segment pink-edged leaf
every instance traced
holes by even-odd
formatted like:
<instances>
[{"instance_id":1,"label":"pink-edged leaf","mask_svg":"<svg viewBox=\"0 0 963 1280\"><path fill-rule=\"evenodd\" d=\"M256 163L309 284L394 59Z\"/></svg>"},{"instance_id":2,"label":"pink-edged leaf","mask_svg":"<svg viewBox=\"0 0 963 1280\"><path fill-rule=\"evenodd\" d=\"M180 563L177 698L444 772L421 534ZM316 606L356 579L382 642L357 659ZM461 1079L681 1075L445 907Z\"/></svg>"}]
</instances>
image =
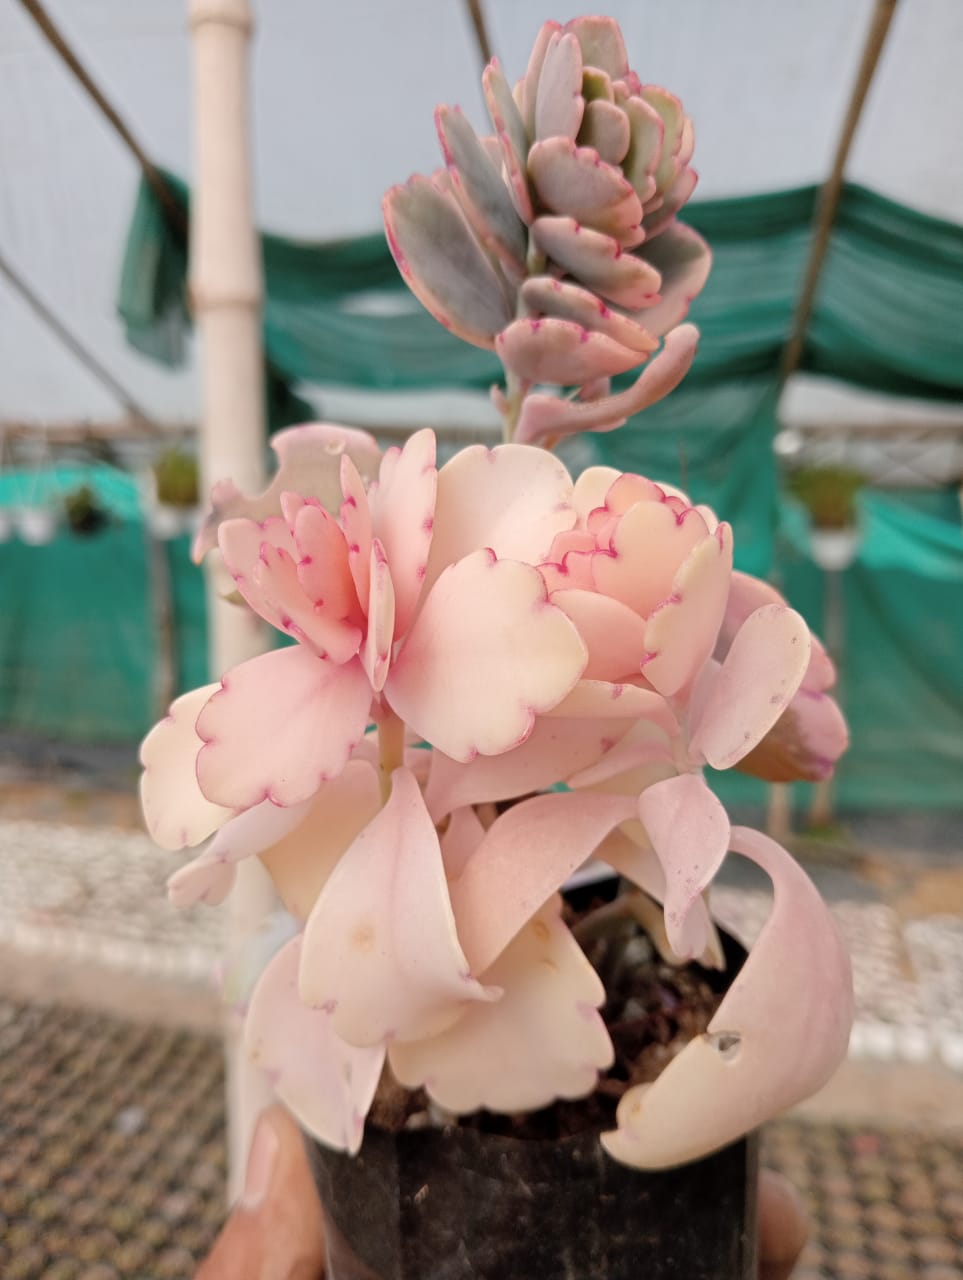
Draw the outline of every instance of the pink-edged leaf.
<instances>
[{"instance_id":1,"label":"pink-edged leaf","mask_svg":"<svg viewBox=\"0 0 963 1280\"><path fill-rule=\"evenodd\" d=\"M418 1039L438 1033L458 1018L468 1002L494 998L471 976L455 927L438 838L413 775L406 768L394 771L390 799L344 853L325 884L306 924L300 971L300 995L310 1006L331 1008L334 1030L351 1044L370 1046L392 1040Z\"/></svg>"},{"instance_id":2,"label":"pink-edged leaf","mask_svg":"<svg viewBox=\"0 0 963 1280\"><path fill-rule=\"evenodd\" d=\"M335 1032L331 1013L306 1007L299 998L297 981L303 941L300 935L290 940L269 963L252 995L245 1023L245 1047L252 1060L265 1071L276 1093L304 1130L324 1145L356 1155L361 1145L365 1118L372 1103L384 1062L384 1047L357 1048L346 1043Z\"/></svg>"},{"instance_id":3,"label":"pink-edged leaf","mask_svg":"<svg viewBox=\"0 0 963 1280\"><path fill-rule=\"evenodd\" d=\"M765 835L737 827L732 830L731 848L761 867L773 881L775 894L772 912L749 957L710 1023L707 1033L694 1039L667 1067L651 1087L635 1086L624 1095L617 1112L618 1130L602 1135L603 1146L619 1161L638 1168L664 1168L696 1159L725 1145L813 1093L825 1083L845 1056L854 1011L851 966L836 924L808 877L789 854Z\"/></svg>"},{"instance_id":4,"label":"pink-edged leaf","mask_svg":"<svg viewBox=\"0 0 963 1280\"><path fill-rule=\"evenodd\" d=\"M651 200L656 190L656 172L661 154L665 130L661 117L655 109L637 95L625 96L619 105L630 125L630 143L628 151L622 162L622 169L643 202Z\"/></svg>"},{"instance_id":5,"label":"pink-edged leaf","mask_svg":"<svg viewBox=\"0 0 963 1280\"><path fill-rule=\"evenodd\" d=\"M320 660L300 645L262 654L229 671L198 717L197 732L204 744L197 758L197 778L204 795L225 806L243 810L268 799L279 805L295 805L315 794L321 784L342 771L366 725L373 690L357 657L341 667Z\"/></svg>"},{"instance_id":6,"label":"pink-edged leaf","mask_svg":"<svg viewBox=\"0 0 963 1280\"><path fill-rule=\"evenodd\" d=\"M404 279L417 298L436 319L462 339L479 347L492 348L494 337L512 318L508 297L499 276L463 214L454 195L418 174L403 185L395 186L385 195L382 206L389 247Z\"/></svg>"},{"instance_id":7,"label":"pink-edged leaf","mask_svg":"<svg viewBox=\"0 0 963 1280\"><path fill-rule=\"evenodd\" d=\"M318 500L329 511L336 512L341 499L339 482L341 457L350 456L363 476L370 477L377 473L380 451L374 437L365 431L329 424L309 424L287 428L272 435L271 444L278 461L277 471L267 489L260 495L249 497L240 492L231 481L219 481L211 495L211 508L197 534L192 549L192 556L197 563L218 543L218 527L224 520L242 517L260 522L281 513L280 495L287 491Z\"/></svg>"},{"instance_id":8,"label":"pink-edged leaf","mask_svg":"<svg viewBox=\"0 0 963 1280\"><path fill-rule=\"evenodd\" d=\"M643 673L652 686L668 698L684 689L696 676L713 651L725 608L732 563L732 532L728 524L720 524L715 532L698 544L683 563L674 579L671 598L651 615L646 630L646 646L649 656L643 666Z\"/></svg>"},{"instance_id":9,"label":"pink-edged leaf","mask_svg":"<svg viewBox=\"0 0 963 1280\"><path fill-rule=\"evenodd\" d=\"M490 450L479 444L463 448L439 470L433 538L425 584L430 587L446 567L481 549L488 548L499 558L538 564L546 558L557 533L571 529L576 519L571 503L573 488L571 479L563 464L544 450L507 443Z\"/></svg>"},{"instance_id":10,"label":"pink-edged leaf","mask_svg":"<svg viewBox=\"0 0 963 1280\"><path fill-rule=\"evenodd\" d=\"M702 291L711 269L712 257L709 247L698 233L678 222L673 222L654 239L646 240L643 255L659 271L661 278L660 299L637 314L636 319L655 337L663 335L683 321L688 312L691 301Z\"/></svg>"},{"instance_id":11,"label":"pink-edged leaf","mask_svg":"<svg viewBox=\"0 0 963 1280\"><path fill-rule=\"evenodd\" d=\"M631 132L629 121L623 110L612 101L600 97L586 102L582 123L577 140L581 145L594 148L603 160L611 164L619 165L625 158L630 146ZM586 92L583 75L583 97Z\"/></svg>"},{"instance_id":12,"label":"pink-edged leaf","mask_svg":"<svg viewBox=\"0 0 963 1280\"><path fill-rule=\"evenodd\" d=\"M837 762L849 745L849 731L844 717L837 703L829 694L808 689L803 685L779 719L756 747L741 758L737 766L739 770L771 782L822 781L831 777Z\"/></svg>"},{"instance_id":13,"label":"pink-edged leaf","mask_svg":"<svg viewBox=\"0 0 963 1280\"><path fill-rule=\"evenodd\" d=\"M390 665L392 642L395 630L396 604L393 582L385 552L379 540L375 538L372 542L369 579L370 585L367 613L368 623L364 644L360 657L363 668L373 690L379 693L384 685Z\"/></svg>"},{"instance_id":14,"label":"pink-edged leaf","mask_svg":"<svg viewBox=\"0 0 963 1280\"><path fill-rule=\"evenodd\" d=\"M578 285L549 276L535 276L526 280L521 288L522 298L535 316L549 316L572 321L584 328L600 333L624 347L639 353L639 358L649 354L659 346L658 341L648 330L631 318L609 308L592 292ZM578 380L566 377L562 382L573 382Z\"/></svg>"},{"instance_id":15,"label":"pink-edged leaf","mask_svg":"<svg viewBox=\"0 0 963 1280\"><path fill-rule=\"evenodd\" d=\"M363 480L350 458L344 458L341 470L341 483L344 499L340 509L340 520L348 550L348 564L359 601L368 602L370 587L370 566L372 527L369 501Z\"/></svg>"},{"instance_id":16,"label":"pink-edged leaf","mask_svg":"<svg viewBox=\"0 0 963 1280\"><path fill-rule=\"evenodd\" d=\"M642 619L622 602L596 592L581 590L560 590L553 594L552 601L568 615L576 626L588 649L589 661L582 678L616 681L620 678L638 674L645 654L645 625Z\"/></svg>"},{"instance_id":17,"label":"pink-edged leaf","mask_svg":"<svg viewBox=\"0 0 963 1280\"><path fill-rule=\"evenodd\" d=\"M717 769L727 769L752 750L779 719L796 693L809 664L811 644L807 625L799 614L785 606L771 603L756 610L741 626L708 691L698 720L693 726L689 749L694 759L702 758Z\"/></svg>"},{"instance_id":18,"label":"pink-edged leaf","mask_svg":"<svg viewBox=\"0 0 963 1280\"><path fill-rule=\"evenodd\" d=\"M220 685L211 684L183 695L173 702L166 717L153 727L141 744L139 757L143 772L140 782L140 801L147 829L153 840L162 847L172 851L200 843L232 816L235 807L212 802L199 788L196 773L196 759L204 743L195 728L198 717Z\"/></svg>"},{"instance_id":19,"label":"pink-edged leaf","mask_svg":"<svg viewBox=\"0 0 963 1280\"><path fill-rule=\"evenodd\" d=\"M592 853L617 824L635 815L637 801L635 797L597 795L592 793L559 793L538 796L514 806L498 817L450 890L460 939L474 971L483 974L527 921Z\"/></svg>"},{"instance_id":20,"label":"pink-edged leaf","mask_svg":"<svg viewBox=\"0 0 963 1280\"><path fill-rule=\"evenodd\" d=\"M660 714L666 705L661 695L649 689L643 689L631 683L591 679L581 679L572 690L548 715L552 717L587 719L610 718L622 718L637 719Z\"/></svg>"},{"instance_id":21,"label":"pink-edged leaf","mask_svg":"<svg viewBox=\"0 0 963 1280\"><path fill-rule=\"evenodd\" d=\"M577 323L552 317L538 319L524 318L515 321L496 337L496 351L505 366L530 382L553 382L559 384L580 384L599 377L605 377L627 371L637 366L641 358L636 350L624 347L607 335L584 328Z\"/></svg>"},{"instance_id":22,"label":"pink-edged leaf","mask_svg":"<svg viewBox=\"0 0 963 1280\"><path fill-rule=\"evenodd\" d=\"M641 243L642 204L632 185L624 178L618 168L605 162L594 148L576 145L567 137L554 136L535 143L529 154L528 163L531 180L543 206L554 213L571 217L581 224L615 237L624 247Z\"/></svg>"},{"instance_id":23,"label":"pink-edged leaf","mask_svg":"<svg viewBox=\"0 0 963 1280\"><path fill-rule=\"evenodd\" d=\"M615 304L636 310L655 300L659 293L661 282L658 272L641 257L624 251L613 237L579 224L574 218L554 215L539 216L532 225L531 234L538 249L582 284Z\"/></svg>"},{"instance_id":24,"label":"pink-edged leaf","mask_svg":"<svg viewBox=\"0 0 963 1280\"><path fill-rule=\"evenodd\" d=\"M534 139L535 135L536 106L538 85L547 50L552 37L561 30L560 23L553 21L546 21L540 28L533 46L526 72L519 85L520 95L519 108L528 139Z\"/></svg>"},{"instance_id":25,"label":"pink-edged leaf","mask_svg":"<svg viewBox=\"0 0 963 1280\"><path fill-rule=\"evenodd\" d=\"M672 741L680 732L669 705L664 702L662 708L647 719L637 722L610 747L603 756L569 777L569 784L574 788L589 788L613 794L638 796L641 791L659 781L676 776L677 770L673 758Z\"/></svg>"},{"instance_id":26,"label":"pink-edged leaf","mask_svg":"<svg viewBox=\"0 0 963 1280\"><path fill-rule=\"evenodd\" d=\"M584 102L581 95L582 57L577 37L557 30L549 39L538 82L535 111L535 137L540 140L559 135L574 140L581 124Z\"/></svg>"},{"instance_id":27,"label":"pink-edged leaf","mask_svg":"<svg viewBox=\"0 0 963 1280\"><path fill-rule=\"evenodd\" d=\"M462 872L469 859L477 849L485 835L485 829L475 809L469 805L456 809L451 813L448 824L440 839L440 845L446 876L449 882L455 880Z\"/></svg>"},{"instance_id":28,"label":"pink-edged leaf","mask_svg":"<svg viewBox=\"0 0 963 1280\"><path fill-rule=\"evenodd\" d=\"M676 216L692 195L698 183L698 174L693 168L683 168L666 193L657 210L645 214L642 225L646 245L652 247L673 222ZM653 253L647 253L647 258L653 259Z\"/></svg>"},{"instance_id":29,"label":"pink-edged leaf","mask_svg":"<svg viewBox=\"0 0 963 1280\"><path fill-rule=\"evenodd\" d=\"M718 871L729 846L730 824L724 808L699 775L686 774L654 784L639 796L639 815L664 871L666 879L665 908L667 934L674 951L682 958L689 959L702 954L708 941L704 915L691 913L691 909Z\"/></svg>"},{"instance_id":30,"label":"pink-edged leaf","mask_svg":"<svg viewBox=\"0 0 963 1280\"><path fill-rule=\"evenodd\" d=\"M742 571L734 570L731 579L725 615L719 637L716 654L720 659L724 658L737 632L749 616L761 606L771 604L786 605L786 600L771 584ZM816 692L822 692L832 687L836 680L835 668L824 647L816 636L811 636L812 648L809 665L801 688Z\"/></svg>"},{"instance_id":31,"label":"pink-edged leaf","mask_svg":"<svg viewBox=\"0 0 963 1280\"><path fill-rule=\"evenodd\" d=\"M700 515L691 508L679 515L667 502L641 501L630 507L615 526L609 551L600 552L593 561L593 573L599 591L620 601L641 617L648 617L671 593L676 575L690 553L710 536Z\"/></svg>"},{"instance_id":32,"label":"pink-edged leaf","mask_svg":"<svg viewBox=\"0 0 963 1280\"><path fill-rule=\"evenodd\" d=\"M527 244L525 225L519 217L500 172L500 167L493 164L484 146L458 107L438 106L435 113L435 122L445 159L461 206L481 243L492 250L514 273L523 274Z\"/></svg>"},{"instance_id":33,"label":"pink-edged leaf","mask_svg":"<svg viewBox=\"0 0 963 1280\"><path fill-rule=\"evenodd\" d=\"M599 760L627 730L624 720L612 719L589 722L542 717L537 720L531 734L524 744L500 756L480 757L469 764L458 763L437 750L432 752L431 769L425 793L426 802L434 820L439 821L448 813L463 806L511 799L550 787Z\"/></svg>"},{"instance_id":34,"label":"pink-edged leaf","mask_svg":"<svg viewBox=\"0 0 963 1280\"><path fill-rule=\"evenodd\" d=\"M230 520L222 524L219 533L219 543L225 563L231 572L238 590L256 612L279 630L303 643L319 658L330 657L334 663L345 663L358 652L362 632L356 624L323 607L319 608L305 590L299 575L300 551L286 525L283 546L277 537L263 537L252 559L258 531L275 534L280 521L268 520L263 527L246 520ZM339 574L336 562L332 572Z\"/></svg>"},{"instance_id":35,"label":"pink-edged leaf","mask_svg":"<svg viewBox=\"0 0 963 1280\"><path fill-rule=\"evenodd\" d=\"M313 802L309 800L298 805L281 808L266 800L233 817L222 826L206 849L190 863L183 867L168 880L168 897L174 906L185 907L202 901L210 905L218 905L227 895L235 880L235 867L238 862L260 853L282 839L305 820Z\"/></svg>"},{"instance_id":36,"label":"pink-edged leaf","mask_svg":"<svg viewBox=\"0 0 963 1280\"><path fill-rule=\"evenodd\" d=\"M694 325L684 324L667 334L662 351L654 357L636 382L623 392L599 401L582 402L541 394L528 395L523 405L516 429L516 440L520 443L532 443L551 437L564 437L584 431L609 431L618 427L629 417L644 410L674 390L688 371L696 354L699 334Z\"/></svg>"},{"instance_id":37,"label":"pink-edged leaf","mask_svg":"<svg viewBox=\"0 0 963 1280\"><path fill-rule=\"evenodd\" d=\"M679 157L681 149L686 118L679 98L660 86L647 85L642 87L640 96L661 118L664 129L659 161L655 170L656 187L660 194L668 190L677 176L681 167Z\"/></svg>"},{"instance_id":38,"label":"pink-edged leaf","mask_svg":"<svg viewBox=\"0 0 963 1280\"><path fill-rule=\"evenodd\" d=\"M405 643L393 663L385 685L385 696L398 715L428 742L456 760L469 761L477 755L494 755L520 745L532 731L536 715L550 710L573 688L586 664L586 650L570 619L549 603L539 571L518 561L499 560L485 549L450 565L433 585Z\"/></svg>"},{"instance_id":39,"label":"pink-edged leaf","mask_svg":"<svg viewBox=\"0 0 963 1280\"><path fill-rule=\"evenodd\" d=\"M574 18L565 24L564 31L572 33L578 40L584 64L588 67L597 68L605 72L613 79L620 79L628 73L629 67L627 52L618 22L610 17L592 16Z\"/></svg>"},{"instance_id":40,"label":"pink-edged leaf","mask_svg":"<svg viewBox=\"0 0 963 1280\"><path fill-rule=\"evenodd\" d=\"M483 92L499 145L508 183L509 194L517 214L527 226L535 216L528 184L526 163L529 141L524 122L497 59L493 59L483 72Z\"/></svg>"},{"instance_id":41,"label":"pink-edged leaf","mask_svg":"<svg viewBox=\"0 0 963 1280\"><path fill-rule=\"evenodd\" d=\"M584 469L576 481L572 498L579 520L579 527L584 527L589 514L598 507L604 505L607 495L613 484L623 473L614 468L605 466L595 466Z\"/></svg>"},{"instance_id":42,"label":"pink-edged leaf","mask_svg":"<svg viewBox=\"0 0 963 1280\"><path fill-rule=\"evenodd\" d=\"M432 1098L445 1109L461 1115L482 1108L511 1113L542 1108L558 1098L580 1098L595 1089L599 1071L611 1066L614 1056L611 1041L597 1010L606 997L603 985L560 916L561 899L554 897L528 921L484 976L486 981L504 990L498 1003L472 1006L453 1028L427 1041L389 1046L389 1064L398 1081L410 1089L424 1085Z\"/></svg>"},{"instance_id":43,"label":"pink-edged leaf","mask_svg":"<svg viewBox=\"0 0 963 1280\"><path fill-rule=\"evenodd\" d=\"M297 512L293 524L296 547L300 557L297 567L297 575L303 591L313 603L315 610L337 620L345 620L360 627L363 614L350 569L347 544L344 534L334 517L322 507L307 503Z\"/></svg>"}]
</instances>

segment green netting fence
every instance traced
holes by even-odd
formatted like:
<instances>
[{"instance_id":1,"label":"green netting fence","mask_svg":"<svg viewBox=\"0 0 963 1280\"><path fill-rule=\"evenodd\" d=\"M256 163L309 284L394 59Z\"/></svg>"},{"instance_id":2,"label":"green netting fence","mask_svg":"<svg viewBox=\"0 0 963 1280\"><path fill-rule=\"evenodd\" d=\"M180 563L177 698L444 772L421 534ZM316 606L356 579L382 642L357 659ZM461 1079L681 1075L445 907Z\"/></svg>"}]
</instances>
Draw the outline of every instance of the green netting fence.
<instances>
[{"instance_id":1,"label":"green netting fence","mask_svg":"<svg viewBox=\"0 0 963 1280\"><path fill-rule=\"evenodd\" d=\"M824 579L807 554L805 528L780 499L771 442L776 426L779 358L788 334L808 248L816 189L808 188L747 198L695 203L686 215L714 247L714 270L691 315L704 334L695 366L683 387L616 434L584 438L585 456L684 485L697 499L713 503L734 522L740 566L774 578L817 627L821 620ZM863 546L845 581L845 701L855 741L839 777L842 802L855 805L957 805L963 750L963 590L963 541L955 495L865 493L860 503ZM130 483L113 525L83 542L64 532L49 547L27 547L13 539L0 546L0 723L76 737L137 737L149 724L155 646L146 588L149 565L136 492ZM263 236L266 283L264 326L271 426L306 418L309 410L296 393L299 381L395 392L450 387L486 388L499 374L494 357L454 340L407 294L380 234L337 243L311 244ZM903 208L859 187L846 186L801 367L874 389L936 400L963 401L963 228ZM118 307L131 344L172 366L184 358L190 321L186 303L186 247L145 185L139 192L123 265ZM168 544L180 681L187 688L204 679L204 593L183 541ZM23 503L23 482L0 477L0 507ZM172 192L187 207L188 189L171 176ZM58 473L50 482L62 493L70 478Z\"/></svg>"}]
</instances>

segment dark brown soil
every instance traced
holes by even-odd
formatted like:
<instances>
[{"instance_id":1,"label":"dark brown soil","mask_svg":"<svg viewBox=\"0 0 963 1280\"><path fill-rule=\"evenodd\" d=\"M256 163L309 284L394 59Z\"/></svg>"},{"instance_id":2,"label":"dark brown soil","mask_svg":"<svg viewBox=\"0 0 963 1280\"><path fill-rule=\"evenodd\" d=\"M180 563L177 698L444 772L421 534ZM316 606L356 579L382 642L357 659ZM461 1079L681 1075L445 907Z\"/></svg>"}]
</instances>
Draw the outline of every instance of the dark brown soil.
<instances>
[{"instance_id":1,"label":"dark brown soil","mask_svg":"<svg viewBox=\"0 0 963 1280\"><path fill-rule=\"evenodd\" d=\"M539 1111L512 1116L483 1111L457 1119L460 1127L497 1135L552 1140L588 1130L600 1131L614 1126L617 1102L630 1086L653 1081L686 1044L706 1029L734 972L716 973L694 964L676 968L661 961L645 934L632 924L622 934L597 940L585 947L586 955L602 976L609 997L601 1011L615 1050L615 1063L600 1079L596 1091L588 1097L572 1101L561 1100ZM397 1085L386 1071L369 1119L381 1128L392 1130L449 1122L451 1117L435 1114L423 1089L411 1092ZM597 899L565 909L569 925L576 924L602 903Z\"/></svg>"}]
</instances>

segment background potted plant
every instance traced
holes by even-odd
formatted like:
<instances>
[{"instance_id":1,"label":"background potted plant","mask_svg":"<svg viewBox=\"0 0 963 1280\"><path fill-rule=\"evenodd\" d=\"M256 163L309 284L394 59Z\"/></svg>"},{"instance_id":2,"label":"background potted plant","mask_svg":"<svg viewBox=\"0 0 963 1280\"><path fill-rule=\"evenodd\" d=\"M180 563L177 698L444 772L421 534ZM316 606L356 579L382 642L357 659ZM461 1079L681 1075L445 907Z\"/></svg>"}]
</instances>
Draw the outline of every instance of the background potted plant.
<instances>
[{"instance_id":1,"label":"background potted plant","mask_svg":"<svg viewBox=\"0 0 963 1280\"><path fill-rule=\"evenodd\" d=\"M242 858L261 858L297 930L271 958L244 1008L246 1043L308 1135L325 1210L331 1279L531 1276L728 1278L752 1276L753 1154L743 1135L824 1083L845 1052L853 1009L849 962L830 914L793 858L763 834L733 826L702 775L704 766L823 778L846 745L846 730L832 697L833 665L801 619L768 584L733 570L731 527L675 490L601 466L572 479L548 447L573 432L611 429L676 387L695 356L697 331L680 321L709 271L708 247L674 217L693 188L691 126L674 96L638 81L614 21L588 18L541 28L526 75L512 93L494 62L483 78L495 136L479 140L457 110L438 109L446 171L394 188L384 200L387 235L402 274L422 302L458 336L499 353L507 379L492 395L504 421L505 445L466 448L439 469L430 430L383 454L367 433L321 424L277 434L278 472L265 494L249 497L222 481L194 546L198 558L217 545L244 603L295 643L241 664L215 683L180 697L142 745L144 814L154 838L168 849L210 843L170 881L174 903L222 902ZM775 884L773 912L745 964L719 936L707 907L710 884L729 853L755 862ZM611 870L605 887L565 888L592 858ZM629 389L610 395L607 378L645 366Z\"/></svg>"},{"instance_id":2,"label":"background potted plant","mask_svg":"<svg viewBox=\"0 0 963 1280\"><path fill-rule=\"evenodd\" d=\"M149 516L149 524L155 536L168 540L192 530L196 522L199 498L198 464L195 456L179 448L173 447L164 451L156 460L151 471L151 486Z\"/></svg>"},{"instance_id":3,"label":"background potted plant","mask_svg":"<svg viewBox=\"0 0 963 1280\"><path fill-rule=\"evenodd\" d=\"M109 522L109 515L100 501L94 488L88 484L82 484L67 493L64 498L64 510L68 526L71 531L81 536L89 536L103 529Z\"/></svg>"},{"instance_id":4,"label":"background potted plant","mask_svg":"<svg viewBox=\"0 0 963 1280\"><path fill-rule=\"evenodd\" d=\"M791 472L787 480L787 489L805 508L811 520L810 545L814 560L823 569L833 571L847 568L856 555L859 539L857 519L857 496L866 481L860 471L841 465L800 467Z\"/></svg>"}]
</instances>

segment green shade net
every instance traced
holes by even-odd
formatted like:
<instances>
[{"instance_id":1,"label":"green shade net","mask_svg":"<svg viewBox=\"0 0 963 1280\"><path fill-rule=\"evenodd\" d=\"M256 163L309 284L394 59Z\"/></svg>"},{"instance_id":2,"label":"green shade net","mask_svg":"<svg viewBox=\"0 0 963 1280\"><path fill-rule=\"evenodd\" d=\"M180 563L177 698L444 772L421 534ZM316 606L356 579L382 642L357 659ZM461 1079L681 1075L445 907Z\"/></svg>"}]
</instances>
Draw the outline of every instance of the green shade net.
<instances>
[{"instance_id":1,"label":"green shade net","mask_svg":"<svg viewBox=\"0 0 963 1280\"><path fill-rule=\"evenodd\" d=\"M754 573L770 574L817 628L821 623L825 581L809 557L806 524L780 500L771 443L776 424L779 360L788 336L808 252L816 190L806 188L755 197L695 203L685 215L714 248L714 272L690 314L703 333L697 361L682 388L614 434L582 437L581 458L637 470L678 485L724 512L735 527L738 564ZM841 800L855 805L958 805L963 745L963 698L958 662L963 646L963 544L955 495L865 494L861 502L862 545L857 563L844 575L844 701L855 743L839 772ZM146 541L135 490L105 467L96 484L116 489L116 519L106 531L82 541L63 531L48 548L27 548L14 539L0 546L0 581L5 608L0 622L0 721L75 737L134 737L150 726L155 644L148 605ZM336 243L310 244L264 235L266 293L264 327L271 427L309 418L312 410L293 390L299 381L395 392L457 387L485 389L501 375L494 356L455 340L410 297L379 234ZM963 229L904 208L859 187L845 187L803 354L802 368L875 389L933 399L963 399ZM150 188L142 185L128 236L118 306L131 344L172 366L184 359L189 332L184 232L171 227ZM206 678L202 575L187 561L187 540L168 543L179 687L194 687ZM54 478L0 477L0 509L23 505L28 482L63 494L72 479L59 471ZM722 788L732 799L761 799L761 786L727 774ZM187 187L169 176L170 190L187 211Z\"/></svg>"}]
</instances>

